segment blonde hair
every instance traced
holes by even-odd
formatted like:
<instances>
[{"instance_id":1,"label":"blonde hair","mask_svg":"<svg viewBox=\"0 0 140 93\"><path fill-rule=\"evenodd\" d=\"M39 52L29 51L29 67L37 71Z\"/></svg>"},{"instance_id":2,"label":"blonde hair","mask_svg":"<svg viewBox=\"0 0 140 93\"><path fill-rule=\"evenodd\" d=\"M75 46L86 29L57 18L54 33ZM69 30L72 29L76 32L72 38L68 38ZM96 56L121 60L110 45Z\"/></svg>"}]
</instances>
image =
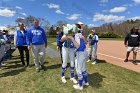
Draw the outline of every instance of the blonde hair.
<instances>
[{"instance_id":1,"label":"blonde hair","mask_svg":"<svg viewBox=\"0 0 140 93\"><path fill-rule=\"evenodd\" d=\"M34 19L33 23L34 22L39 22L39 20L38 19Z\"/></svg>"},{"instance_id":2,"label":"blonde hair","mask_svg":"<svg viewBox=\"0 0 140 93\"><path fill-rule=\"evenodd\" d=\"M18 23L18 26L23 25L24 27L24 24L22 23Z\"/></svg>"}]
</instances>

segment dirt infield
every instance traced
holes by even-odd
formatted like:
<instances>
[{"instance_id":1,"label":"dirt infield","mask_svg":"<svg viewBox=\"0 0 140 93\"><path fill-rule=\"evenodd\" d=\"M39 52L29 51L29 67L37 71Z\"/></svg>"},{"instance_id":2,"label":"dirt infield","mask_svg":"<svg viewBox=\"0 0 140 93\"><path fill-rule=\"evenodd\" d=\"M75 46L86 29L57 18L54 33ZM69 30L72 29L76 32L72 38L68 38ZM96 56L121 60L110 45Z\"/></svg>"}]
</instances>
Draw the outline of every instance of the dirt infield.
<instances>
[{"instance_id":1,"label":"dirt infield","mask_svg":"<svg viewBox=\"0 0 140 93\"><path fill-rule=\"evenodd\" d=\"M125 63L124 61L126 53L126 49L128 49L124 46L124 42L123 41L107 40L100 40L98 44L98 46L97 55L99 60L104 60L108 63L109 63L119 66L124 67L124 68L132 70L140 73L140 50L139 51L137 55L137 59L139 63L138 65L136 65L132 64L132 53L131 53L129 58L129 62ZM56 45L56 41L55 43L51 43L55 45ZM87 49L88 51L88 48Z\"/></svg>"},{"instance_id":2,"label":"dirt infield","mask_svg":"<svg viewBox=\"0 0 140 93\"><path fill-rule=\"evenodd\" d=\"M126 49L128 49L124 46L124 42L122 41L105 40L100 40L98 44L98 54L97 52L98 56L98 59L104 60L109 63L123 67L137 72L140 72L140 64L136 65L135 65L131 63L132 59L133 55L132 57L132 53L131 53L129 58L129 62L125 63L124 62L125 57L126 53ZM137 57L138 62L140 62L140 52L139 50Z\"/></svg>"}]
</instances>

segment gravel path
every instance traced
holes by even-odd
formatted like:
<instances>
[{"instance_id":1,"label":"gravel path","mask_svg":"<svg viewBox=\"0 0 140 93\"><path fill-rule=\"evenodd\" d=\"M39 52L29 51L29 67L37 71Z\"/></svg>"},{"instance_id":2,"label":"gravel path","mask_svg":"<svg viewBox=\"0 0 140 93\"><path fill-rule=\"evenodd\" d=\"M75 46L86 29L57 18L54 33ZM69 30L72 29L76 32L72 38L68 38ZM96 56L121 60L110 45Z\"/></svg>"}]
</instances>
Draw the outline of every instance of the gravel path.
<instances>
[{"instance_id":1,"label":"gravel path","mask_svg":"<svg viewBox=\"0 0 140 93\"><path fill-rule=\"evenodd\" d=\"M59 52L60 51L56 51L56 50L49 47L47 47L46 52L47 55L51 58L60 57Z\"/></svg>"}]
</instances>

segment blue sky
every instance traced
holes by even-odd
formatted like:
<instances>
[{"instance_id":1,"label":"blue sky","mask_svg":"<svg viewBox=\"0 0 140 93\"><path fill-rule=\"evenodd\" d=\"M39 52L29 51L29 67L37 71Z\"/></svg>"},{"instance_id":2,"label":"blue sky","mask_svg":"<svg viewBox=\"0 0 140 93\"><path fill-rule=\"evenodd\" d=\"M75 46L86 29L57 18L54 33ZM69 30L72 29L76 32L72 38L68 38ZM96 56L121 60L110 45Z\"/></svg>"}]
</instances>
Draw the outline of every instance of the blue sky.
<instances>
[{"instance_id":1,"label":"blue sky","mask_svg":"<svg viewBox=\"0 0 140 93\"><path fill-rule=\"evenodd\" d=\"M140 19L140 11L139 13L140 7L140 0L0 0L0 26L11 25L15 25L15 19L19 17L24 18L29 15L31 15L33 16L47 19L51 24L55 24L56 22L60 20L64 20L70 24L80 21L90 26L97 26L101 25L105 23L114 22L121 22L124 20L131 19L135 20L136 19Z\"/></svg>"}]
</instances>

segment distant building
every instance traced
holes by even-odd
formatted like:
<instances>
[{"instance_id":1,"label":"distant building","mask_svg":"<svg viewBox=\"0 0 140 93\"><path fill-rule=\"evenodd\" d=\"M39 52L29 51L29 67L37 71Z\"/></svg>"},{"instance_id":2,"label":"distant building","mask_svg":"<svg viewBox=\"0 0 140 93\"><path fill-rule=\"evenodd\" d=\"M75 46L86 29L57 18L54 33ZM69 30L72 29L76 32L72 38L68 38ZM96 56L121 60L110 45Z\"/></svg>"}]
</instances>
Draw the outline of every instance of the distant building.
<instances>
[{"instance_id":1,"label":"distant building","mask_svg":"<svg viewBox=\"0 0 140 93\"><path fill-rule=\"evenodd\" d=\"M0 26L0 31L7 30L9 31L7 32L11 35L14 35L15 30L14 29L10 29L5 26Z\"/></svg>"},{"instance_id":2,"label":"distant building","mask_svg":"<svg viewBox=\"0 0 140 93\"><path fill-rule=\"evenodd\" d=\"M3 26L0 26L0 30L7 30L7 27Z\"/></svg>"}]
</instances>

